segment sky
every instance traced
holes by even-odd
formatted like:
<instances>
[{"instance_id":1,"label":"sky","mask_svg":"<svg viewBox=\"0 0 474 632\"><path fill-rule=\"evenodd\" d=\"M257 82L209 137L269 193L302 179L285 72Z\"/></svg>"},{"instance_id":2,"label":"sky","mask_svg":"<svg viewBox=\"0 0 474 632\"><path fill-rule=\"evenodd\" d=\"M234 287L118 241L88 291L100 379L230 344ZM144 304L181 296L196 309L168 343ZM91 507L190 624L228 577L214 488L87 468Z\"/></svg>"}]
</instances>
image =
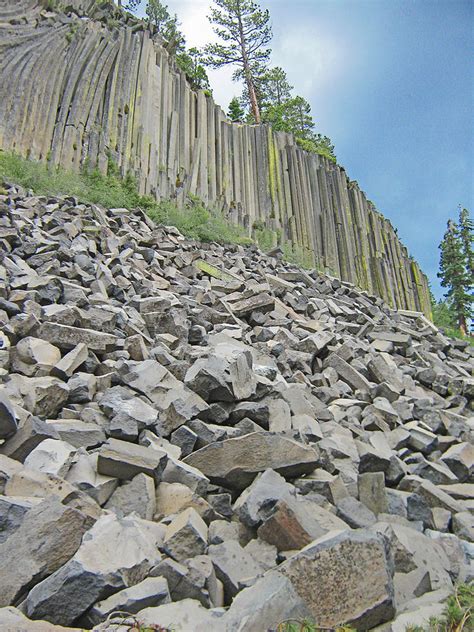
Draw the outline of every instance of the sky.
<instances>
[{"instance_id":1,"label":"sky","mask_svg":"<svg viewBox=\"0 0 474 632\"><path fill-rule=\"evenodd\" d=\"M457 217L459 203L474 213L474 0L260 0L259 5L270 10L273 32L271 66L283 66L295 92L310 101L317 131L333 140L338 161L383 214L391 220L403 242L428 276L435 296L441 299L443 291L438 282L439 248L448 219ZM178 15L189 46L201 46L216 39L207 18L212 0L167 0L170 11ZM209 71L215 101L226 109L232 97L240 95L241 86L231 81L232 69Z\"/></svg>"}]
</instances>

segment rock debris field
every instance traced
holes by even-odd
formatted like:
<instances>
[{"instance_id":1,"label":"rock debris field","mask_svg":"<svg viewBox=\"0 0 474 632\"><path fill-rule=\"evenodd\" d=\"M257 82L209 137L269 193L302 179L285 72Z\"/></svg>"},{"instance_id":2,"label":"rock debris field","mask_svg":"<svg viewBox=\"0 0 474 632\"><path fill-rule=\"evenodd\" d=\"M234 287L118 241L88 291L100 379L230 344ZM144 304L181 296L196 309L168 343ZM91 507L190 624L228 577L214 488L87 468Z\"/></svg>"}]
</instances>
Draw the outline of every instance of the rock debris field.
<instances>
[{"instance_id":1,"label":"rock debris field","mask_svg":"<svg viewBox=\"0 0 474 632\"><path fill-rule=\"evenodd\" d=\"M126 631L133 620L184 632L268 632L287 618L306 618L327 629L349 622L355 629L401 630L440 614L455 582L472 580L474 573L473 347L447 338L419 313L392 310L380 300L344 282L282 262L277 251L266 256L253 247L200 244L184 239L176 229L156 226L142 213L80 204L73 197L35 197L9 183L0 198L0 631L47 631L73 628Z\"/></svg>"}]
</instances>

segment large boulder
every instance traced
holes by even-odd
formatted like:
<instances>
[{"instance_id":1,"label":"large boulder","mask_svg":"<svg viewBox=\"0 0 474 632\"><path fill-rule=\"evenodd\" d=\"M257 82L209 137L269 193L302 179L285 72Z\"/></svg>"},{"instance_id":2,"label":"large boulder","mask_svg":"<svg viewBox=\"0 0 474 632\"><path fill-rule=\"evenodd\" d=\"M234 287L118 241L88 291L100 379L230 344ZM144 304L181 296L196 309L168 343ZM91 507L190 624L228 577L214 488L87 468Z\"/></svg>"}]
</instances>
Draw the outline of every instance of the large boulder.
<instances>
[{"instance_id":1,"label":"large boulder","mask_svg":"<svg viewBox=\"0 0 474 632\"><path fill-rule=\"evenodd\" d=\"M313 542L274 570L270 571L289 579L295 590L307 606L313 620L321 627L334 627L347 623L358 629L369 629L390 620L395 615L393 581L393 569L388 555L386 542L382 536L358 530L356 531L332 532Z\"/></svg>"},{"instance_id":2,"label":"large boulder","mask_svg":"<svg viewBox=\"0 0 474 632\"><path fill-rule=\"evenodd\" d=\"M24 604L24 612L33 619L41 618L62 625L71 625L96 602L104 599L112 594L137 583L144 579L154 565L158 563L161 557L157 547L163 543L163 526L133 518L120 519L113 514L102 516L84 537L81 545L74 556L58 570L38 584L29 593Z\"/></svg>"},{"instance_id":3,"label":"large boulder","mask_svg":"<svg viewBox=\"0 0 474 632\"><path fill-rule=\"evenodd\" d=\"M193 453L184 459L185 463L197 468L213 482L226 487L238 489L243 489L249 485L258 473L271 468L285 477L296 477L300 475L309 473L315 469L318 463L318 452L313 448L276 434L263 432L256 432L236 438L210 444Z\"/></svg>"},{"instance_id":4,"label":"large boulder","mask_svg":"<svg viewBox=\"0 0 474 632\"><path fill-rule=\"evenodd\" d=\"M80 546L82 537L88 526L87 517L78 510L65 506L57 498L50 498L33 507L28 511L19 527L0 547L0 606L17 605L33 585L49 576L71 559Z\"/></svg>"}]
</instances>

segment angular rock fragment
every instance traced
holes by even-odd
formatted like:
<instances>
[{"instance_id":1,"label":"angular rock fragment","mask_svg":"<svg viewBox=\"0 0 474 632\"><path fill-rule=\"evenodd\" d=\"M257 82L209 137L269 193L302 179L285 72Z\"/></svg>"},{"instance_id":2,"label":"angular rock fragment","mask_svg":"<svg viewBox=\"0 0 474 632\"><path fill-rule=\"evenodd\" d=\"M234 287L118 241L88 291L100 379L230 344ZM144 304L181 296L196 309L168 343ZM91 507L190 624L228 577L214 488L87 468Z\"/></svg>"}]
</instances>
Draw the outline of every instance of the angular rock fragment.
<instances>
[{"instance_id":1,"label":"angular rock fragment","mask_svg":"<svg viewBox=\"0 0 474 632\"><path fill-rule=\"evenodd\" d=\"M314 449L278 435L269 433L251 433L240 438L232 439L212 444L201 449L185 458L184 462L198 469L215 483L237 489L242 489L248 486L258 473L270 468L284 476L294 477L313 471L318 464L318 454Z\"/></svg>"},{"instance_id":2,"label":"angular rock fragment","mask_svg":"<svg viewBox=\"0 0 474 632\"><path fill-rule=\"evenodd\" d=\"M87 612L86 617L87 622L91 625L96 625L108 618L109 615L114 612L124 612L134 614L146 608L159 606L159 605L172 602L171 600L166 579L159 577L148 577L139 583L124 589L105 599L97 603Z\"/></svg>"},{"instance_id":3,"label":"angular rock fragment","mask_svg":"<svg viewBox=\"0 0 474 632\"><path fill-rule=\"evenodd\" d=\"M159 481L168 459L167 454L163 451L153 448L149 448L114 439L109 439L109 441L102 446L98 454L98 460L97 465L99 474L121 479L128 480L140 473L144 473Z\"/></svg>"},{"instance_id":4,"label":"angular rock fragment","mask_svg":"<svg viewBox=\"0 0 474 632\"><path fill-rule=\"evenodd\" d=\"M0 439L6 439L15 434L18 426L15 413L12 405L8 398L4 394L0 393Z\"/></svg>"},{"instance_id":5,"label":"angular rock fragment","mask_svg":"<svg viewBox=\"0 0 474 632\"><path fill-rule=\"evenodd\" d=\"M293 556L269 574L277 574L289 579L295 590L310 611L312 619L321 626L334 627L342 622L350 624L359 629L369 629L390 620L395 615L392 572L383 537L360 531L346 531L335 535L330 533L307 546L304 550Z\"/></svg>"},{"instance_id":6,"label":"angular rock fragment","mask_svg":"<svg viewBox=\"0 0 474 632\"><path fill-rule=\"evenodd\" d=\"M157 547L162 544L163 530L159 525L131 518L118 519L114 514L102 516L87 533L75 555L64 565L35 586L29 593L24 604L24 610L27 616L36 619L41 618L63 625L69 625L73 623L95 603L112 594L144 579L152 567L159 561L160 557Z\"/></svg>"},{"instance_id":7,"label":"angular rock fragment","mask_svg":"<svg viewBox=\"0 0 474 632\"><path fill-rule=\"evenodd\" d=\"M177 561L182 561L197 554L199 555L205 552L207 545L208 530L206 525L195 509L191 507L181 512L167 527L163 545L166 552Z\"/></svg>"},{"instance_id":8,"label":"angular rock fragment","mask_svg":"<svg viewBox=\"0 0 474 632\"><path fill-rule=\"evenodd\" d=\"M80 545L82 537L88 527L86 516L79 511L61 504L59 500L52 498L43 501L29 510L18 528L0 547L0 583L2 587L0 598L0 606L14 605L20 602L30 588L53 573L73 557Z\"/></svg>"}]
</instances>

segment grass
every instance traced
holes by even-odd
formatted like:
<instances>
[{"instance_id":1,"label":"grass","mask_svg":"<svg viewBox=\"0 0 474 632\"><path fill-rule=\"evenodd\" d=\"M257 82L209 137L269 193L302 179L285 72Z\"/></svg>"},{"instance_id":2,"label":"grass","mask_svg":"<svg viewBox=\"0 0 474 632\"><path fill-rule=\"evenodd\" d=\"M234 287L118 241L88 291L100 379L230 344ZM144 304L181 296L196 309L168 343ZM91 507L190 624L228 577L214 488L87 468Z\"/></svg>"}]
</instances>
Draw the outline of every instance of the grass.
<instances>
[{"instance_id":1,"label":"grass","mask_svg":"<svg viewBox=\"0 0 474 632\"><path fill-rule=\"evenodd\" d=\"M22 158L13 153L0 151L0 179L6 182L15 183L27 189L32 189L36 195L47 196L57 196L64 195L77 197L81 202L101 205L106 208L124 208L129 209L142 208L156 222L177 227L186 237L202 241L248 245L254 242L246 236L243 228L231 224L218 212L207 209L197 197L189 196L184 208L179 208L170 201L158 202L150 196L142 196L138 193L136 180L130 175L123 178L114 162L109 160L107 176L96 170L84 170L79 174L59 168L54 168L35 161Z\"/></svg>"},{"instance_id":2,"label":"grass","mask_svg":"<svg viewBox=\"0 0 474 632\"><path fill-rule=\"evenodd\" d=\"M15 183L27 189L32 189L36 195L45 196L65 195L77 197L81 202L96 204L109 208L125 208L130 209L138 207L145 209L151 208L156 202L151 197L138 195L135 179L130 176L124 178L120 177L115 166L109 160L109 173L105 176L97 170L85 170L80 173L76 173L56 168L31 160L24 159L13 153L0 151L0 178L5 181Z\"/></svg>"},{"instance_id":3,"label":"grass","mask_svg":"<svg viewBox=\"0 0 474 632\"><path fill-rule=\"evenodd\" d=\"M474 581L467 584L460 584L456 586L454 594L448 598L443 615L439 618L431 618L427 627L419 626L408 626L405 632L472 632L474 629Z\"/></svg>"},{"instance_id":4,"label":"grass","mask_svg":"<svg viewBox=\"0 0 474 632\"><path fill-rule=\"evenodd\" d=\"M355 629L348 625L340 626L333 628L322 628L313 623L308 620L302 620L293 619L279 623L275 632L356 632Z\"/></svg>"}]
</instances>

